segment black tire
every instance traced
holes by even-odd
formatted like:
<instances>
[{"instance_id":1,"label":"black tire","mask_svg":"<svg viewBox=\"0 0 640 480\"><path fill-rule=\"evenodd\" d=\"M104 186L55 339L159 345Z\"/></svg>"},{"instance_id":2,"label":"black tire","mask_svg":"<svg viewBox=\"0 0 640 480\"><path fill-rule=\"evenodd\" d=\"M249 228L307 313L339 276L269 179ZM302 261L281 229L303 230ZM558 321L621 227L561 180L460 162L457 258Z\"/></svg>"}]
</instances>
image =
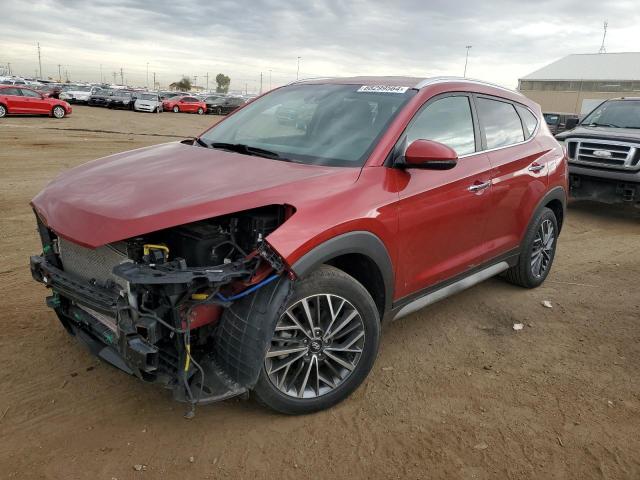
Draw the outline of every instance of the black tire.
<instances>
[{"instance_id":1,"label":"black tire","mask_svg":"<svg viewBox=\"0 0 640 480\"><path fill-rule=\"evenodd\" d=\"M55 105L52 109L51 113L54 118L61 119L65 117L66 116L66 112L64 108L59 105Z\"/></svg>"},{"instance_id":2,"label":"black tire","mask_svg":"<svg viewBox=\"0 0 640 480\"><path fill-rule=\"evenodd\" d=\"M329 391L311 398L296 398L281 391L269 377L265 361L262 366L258 380L253 390L258 402L272 409L285 414L305 414L329 408L347 398L363 381L369 373L377 356L380 334L380 320L377 308L371 296L363 286L353 278L342 271L330 266L323 265L308 276L299 281L282 311L311 296L322 294L336 295L348 301L360 316L364 334L360 355L352 371Z\"/></svg>"},{"instance_id":3,"label":"black tire","mask_svg":"<svg viewBox=\"0 0 640 480\"><path fill-rule=\"evenodd\" d=\"M215 114L218 115L222 115L222 110L219 106L215 111Z\"/></svg>"},{"instance_id":4,"label":"black tire","mask_svg":"<svg viewBox=\"0 0 640 480\"><path fill-rule=\"evenodd\" d=\"M1 118L5 117L8 113L8 109L7 108L4 104L0 104L0 118Z\"/></svg>"},{"instance_id":5,"label":"black tire","mask_svg":"<svg viewBox=\"0 0 640 480\"><path fill-rule=\"evenodd\" d=\"M177 105L173 107L172 111L175 113L179 113L180 111L179 107Z\"/></svg>"},{"instance_id":6,"label":"black tire","mask_svg":"<svg viewBox=\"0 0 640 480\"><path fill-rule=\"evenodd\" d=\"M550 272L555 255L558 235L559 232L557 218L551 209L547 208L543 208L536 216L530 224L524 238L518 263L505 272L504 277L508 281L513 284L527 288L535 288L542 284ZM546 266L541 268L537 274L532 264L534 251L538 251L539 240L537 240L544 225L552 225L552 243L551 247L547 253L541 252L543 258L542 262L546 262Z\"/></svg>"}]
</instances>

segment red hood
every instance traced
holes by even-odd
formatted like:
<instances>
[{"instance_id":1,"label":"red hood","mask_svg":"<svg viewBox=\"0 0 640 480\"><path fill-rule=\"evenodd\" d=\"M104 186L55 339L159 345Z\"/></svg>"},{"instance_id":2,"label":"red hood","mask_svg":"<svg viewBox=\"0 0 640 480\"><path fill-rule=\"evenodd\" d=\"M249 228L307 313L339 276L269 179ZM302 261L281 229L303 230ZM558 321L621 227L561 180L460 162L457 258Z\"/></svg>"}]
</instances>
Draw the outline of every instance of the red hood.
<instances>
[{"instance_id":1,"label":"red hood","mask_svg":"<svg viewBox=\"0 0 640 480\"><path fill-rule=\"evenodd\" d=\"M51 229L74 242L93 248L112 242L178 225L270 204L290 204L299 209L306 202L313 202L326 197L333 191L343 191L359 177L360 169L304 165L174 143L169 143L117 154L84 164L61 174L33 199L32 204Z\"/></svg>"}]
</instances>

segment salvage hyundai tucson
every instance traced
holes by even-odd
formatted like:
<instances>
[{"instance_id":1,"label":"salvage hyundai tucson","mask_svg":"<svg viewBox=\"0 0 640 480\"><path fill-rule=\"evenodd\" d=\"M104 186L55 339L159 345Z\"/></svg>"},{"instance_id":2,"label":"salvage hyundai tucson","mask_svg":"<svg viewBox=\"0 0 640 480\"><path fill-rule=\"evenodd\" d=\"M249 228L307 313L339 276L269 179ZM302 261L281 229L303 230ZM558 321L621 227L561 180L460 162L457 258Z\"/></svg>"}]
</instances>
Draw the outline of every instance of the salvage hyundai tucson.
<instances>
[{"instance_id":1,"label":"salvage hyundai tucson","mask_svg":"<svg viewBox=\"0 0 640 480\"><path fill-rule=\"evenodd\" d=\"M32 276L52 290L47 302L67 330L102 359L145 381L158 383L172 390L175 398L195 406L251 392L260 402L282 413L297 414L325 409L348 397L367 376L376 358L382 324L410 313L499 273L512 283L529 288L539 286L549 274L565 212L567 192L567 164L563 149L549 133L538 106L516 92L481 82L455 78L359 77L300 81L275 90L242 107L195 139L153 146L105 157L64 172L32 200L44 251L30 260ZM298 120L283 123L277 114L284 107Z\"/></svg>"}]
</instances>

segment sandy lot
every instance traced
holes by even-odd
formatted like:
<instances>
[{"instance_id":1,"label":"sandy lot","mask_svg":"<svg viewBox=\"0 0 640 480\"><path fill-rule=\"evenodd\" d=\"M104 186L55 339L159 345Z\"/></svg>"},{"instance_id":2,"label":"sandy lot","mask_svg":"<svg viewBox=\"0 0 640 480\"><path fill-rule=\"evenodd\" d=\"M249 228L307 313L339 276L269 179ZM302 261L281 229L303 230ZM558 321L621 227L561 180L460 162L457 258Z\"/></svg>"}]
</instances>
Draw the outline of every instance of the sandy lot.
<instances>
[{"instance_id":1,"label":"sandy lot","mask_svg":"<svg viewBox=\"0 0 640 480\"><path fill-rule=\"evenodd\" d=\"M0 281L3 289L0 300L0 479L171 479L254 478L639 479L640 473L640 212L583 203L571 205L551 277L543 286L530 292L494 279L386 327L379 356L371 376L352 397L334 409L305 417L286 417L273 414L252 401L234 400L198 409L194 420L183 419L184 405L174 403L166 390L143 384L92 357L63 330L52 312L44 306L45 289L29 278L28 255L41 251L28 201L58 172L103 155L198 134L217 117L166 113L159 115L76 107L72 116L60 121L48 118L9 118L0 120ZM525 323L522 332L511 329L515 322ZM554 308L543 308L541 301L549 300ZM146 470L134 471L135 464L145 465Z\"/></svg>"}]
</instances>

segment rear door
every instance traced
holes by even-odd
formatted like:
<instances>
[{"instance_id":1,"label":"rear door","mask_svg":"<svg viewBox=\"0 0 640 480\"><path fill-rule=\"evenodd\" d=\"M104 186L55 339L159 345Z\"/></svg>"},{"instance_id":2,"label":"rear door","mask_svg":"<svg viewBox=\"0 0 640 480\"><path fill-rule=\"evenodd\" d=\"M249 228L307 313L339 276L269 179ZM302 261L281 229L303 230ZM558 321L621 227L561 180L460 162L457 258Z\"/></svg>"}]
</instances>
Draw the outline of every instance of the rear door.
<instances>
[{"instance_id":1,"label":"rear door","mask_svg":"<svg viewBox=\"0 0 640 480\"><path fill-rule=\"evenodd\" d=\"M482 135L483 147L487 152L491 166L493 185L491 214L488 218L486 233L488 245L487 258L493 258L517 248L523 232L530 220L529 216L534 204L544 195L547 187L548 164L534 137L539 127L539 119L524 105L494 97L476 95L475 98Z\"/></svg>"},{"instance_id":2,"label":"rear door","mask_svg":"<svg viewBox=\"0 0 640 480\"><path fill-rule=\"evenodd\" d=\"M186 97L183 99L184 103L184 111L189 112L193 112L197 111L198 105L198 101L196 98L192 97Z\"/></svg>"},{"instance_id":3,"label":"rear door","mask_svg":"<svg viewBox=\"0 0 640 480\"><path fill-rule=\"evenodd\" d=\"M28 113L27 106L24 101L24 98L19 88L13 87L9 87L0 90L0 94L5 96L9 113Z\"/></svg>"},{"instance_id":4,"label":"rear door","mask_svg":"<svg viewBox=\"0 0 640 480\"><path fill-rule=\"evenodd\" d=\"M491 205L491 186L490 165L487 155L481 152L481 146L479 129L473 113L472 96L464 93L454 93L438 96L428 101L412 120L400 141L406 146L418 139L434 140L445 144L457 151L459 157L457 165L449 170L406 169L406 187L401 190L399 203L400 257L400 272L403 288L399 295L406 296L462 273L477 265L485 255L485 226Z\"/></svg>"}]
</instances>

